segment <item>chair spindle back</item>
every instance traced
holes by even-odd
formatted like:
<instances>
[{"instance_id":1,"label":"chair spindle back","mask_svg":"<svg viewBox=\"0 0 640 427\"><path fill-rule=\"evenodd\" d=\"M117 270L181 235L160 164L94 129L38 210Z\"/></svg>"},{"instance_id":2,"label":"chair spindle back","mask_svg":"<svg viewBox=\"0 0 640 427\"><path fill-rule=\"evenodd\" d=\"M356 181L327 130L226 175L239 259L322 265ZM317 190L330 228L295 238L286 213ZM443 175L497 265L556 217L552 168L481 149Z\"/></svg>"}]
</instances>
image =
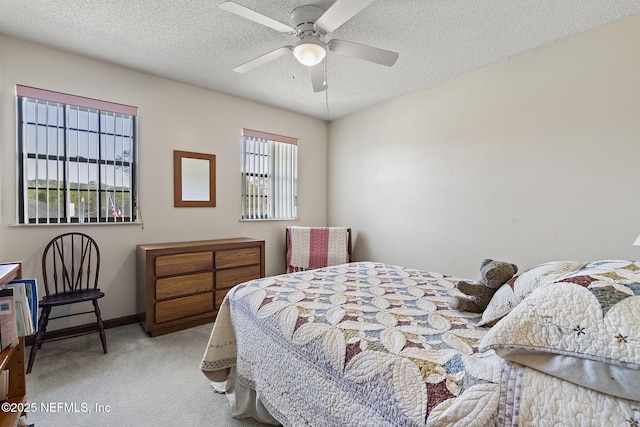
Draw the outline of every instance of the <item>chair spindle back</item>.
<instances>
[{"instance_id":1,"label":"chair spindle back","mask_svg":"<svg viewBox=\"0 0 640 427\"><path fill-rule=\"evenodd\" d=\"M42 267L45 291L47 296L67 293L82 290L97 289L100 263L100 256L99 249L94 239L84 233L70 232L58 236L49 242L44 251L42 261Z\"/></svg>"}]
</instances>

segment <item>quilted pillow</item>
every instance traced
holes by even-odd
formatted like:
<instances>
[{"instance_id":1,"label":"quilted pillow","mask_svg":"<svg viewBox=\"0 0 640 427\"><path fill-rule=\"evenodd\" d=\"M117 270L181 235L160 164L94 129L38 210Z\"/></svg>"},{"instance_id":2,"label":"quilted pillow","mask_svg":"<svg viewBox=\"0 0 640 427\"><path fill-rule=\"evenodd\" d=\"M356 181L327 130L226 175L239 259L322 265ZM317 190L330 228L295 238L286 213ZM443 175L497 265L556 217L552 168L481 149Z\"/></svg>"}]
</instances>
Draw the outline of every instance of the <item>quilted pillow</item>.
<instances>
[{"instance_id":1,"label":"quilted pillow","mask_svg":"<svg viewBox=\"0 0 640 427\"><path fill-rule=\"evenodd\" d=\"M493 349L499 356L571 382L608 394L640 402L640 262L623 261L613 266L595 265L573 272L537 289L490 330L481 343L481 350Z\"/></svg>"},{"instance_id":2,"label":"quilted pillow","mask_svg":"<svg viewBox=\"0 0 640 427\"><path fill-rule=\"evenodd\" d=\"M494 295L483 313L482 320L479 324L480 326L492 324L503 317L507 314L537 288L547 283L549 283L566 274L579 269L585 265L585 262L565 261L553 261L538 265L520 274L515 276L499 288Z\"/></svg>"}]
</instances>

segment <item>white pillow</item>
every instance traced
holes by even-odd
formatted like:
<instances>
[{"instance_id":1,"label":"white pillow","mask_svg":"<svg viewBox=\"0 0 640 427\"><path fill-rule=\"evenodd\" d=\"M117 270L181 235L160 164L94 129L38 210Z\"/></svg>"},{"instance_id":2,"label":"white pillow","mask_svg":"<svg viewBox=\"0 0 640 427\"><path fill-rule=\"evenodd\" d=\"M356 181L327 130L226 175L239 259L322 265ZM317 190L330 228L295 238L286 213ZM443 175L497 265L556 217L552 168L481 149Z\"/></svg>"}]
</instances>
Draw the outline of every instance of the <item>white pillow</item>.
<instances>
[{"instance_id":1,"label":"white pillow","mask_svg":"<svg viewBox=\"0 0 640 427\"><path fill-rule=\"evenodd\" d=\"M553 261L538 265L520 274L515 276L497 290L483 313L482 320L478 326L488 325L502 318L521 302L537 288L543 285L551 282L566 274L582 268L585 264L584 262L566 261Z\"/></svg>"},{"instance_id":2,"label":"white pillow","mask_svg":"<svg viewBox=\"0 0 640 427\"><path fill-rule=\"evenodd\" d=\"M639 278L640 263L627 261L625 266L608 269L596 266L566 275L555 282L539 287L490 330L481 343L481 350L493 349L499 356L557 377L601 392L628 399L640 401L640 282Z\"/></svg>"}]
</instances>

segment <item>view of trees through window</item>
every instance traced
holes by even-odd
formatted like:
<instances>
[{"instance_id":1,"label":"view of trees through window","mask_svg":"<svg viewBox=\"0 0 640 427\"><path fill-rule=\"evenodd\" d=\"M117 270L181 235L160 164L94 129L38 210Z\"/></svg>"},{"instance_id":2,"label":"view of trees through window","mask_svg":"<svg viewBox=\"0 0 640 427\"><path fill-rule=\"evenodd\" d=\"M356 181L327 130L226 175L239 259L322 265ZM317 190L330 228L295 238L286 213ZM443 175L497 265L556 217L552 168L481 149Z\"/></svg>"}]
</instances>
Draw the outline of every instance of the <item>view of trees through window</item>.
<instances>
[{"instance_id":1,"label":"view of trees through window","mask_svg":"<svg viewBox=\"0 0 640 427\"><path fill-rule=\"evenodd\" d=\"M19 96L19 155L20 159L19 216L21 223L135 222L135 156L135 116L62 103Z\"/></svg>"},{"instance_id":2,"label":"view of trees through window","mask_svg":"<svg viewBox=\"0 0 640 427\"><path fill-rule=\"evenodd\" d=\"M243 129L242 152L242 219L251 220L294 219L297 215L297 155L298 139L251 130Z\"/></svg>"}]
</instances>

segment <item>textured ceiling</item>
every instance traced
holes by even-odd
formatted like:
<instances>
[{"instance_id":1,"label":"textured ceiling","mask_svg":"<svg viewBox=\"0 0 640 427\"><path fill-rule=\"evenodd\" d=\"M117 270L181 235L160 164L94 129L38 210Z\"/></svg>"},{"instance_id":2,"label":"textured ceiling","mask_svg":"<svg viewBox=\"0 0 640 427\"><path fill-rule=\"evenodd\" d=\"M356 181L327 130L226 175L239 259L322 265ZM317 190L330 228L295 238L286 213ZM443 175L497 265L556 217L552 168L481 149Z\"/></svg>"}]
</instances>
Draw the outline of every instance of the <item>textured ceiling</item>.
<instances>
[{"instance_id":1,"label":"textured ceiling","mask_svg":"<svg viewBox=\"0 0 640 427\"><path fill-rule=\"evenodd\" d=\"M281 46L292 44L298 39L223 11L218 6L223 0L0 0L0 33L106 61L171 79L327 120L339 118L366 107L404 94L431 87L483 66L501 61L518 54L640 12L640 0L377 0L331 34L330 38L343 39L399 52L399 59L391 68L330 52L326 61L328 92L313 93L307 69L288 55L243 74L232 71L234 67ZM334 0L234 0L240 4L288 25L291 10L300 5L313 4L328 9Z\"/></svg>"}]
</instances>

